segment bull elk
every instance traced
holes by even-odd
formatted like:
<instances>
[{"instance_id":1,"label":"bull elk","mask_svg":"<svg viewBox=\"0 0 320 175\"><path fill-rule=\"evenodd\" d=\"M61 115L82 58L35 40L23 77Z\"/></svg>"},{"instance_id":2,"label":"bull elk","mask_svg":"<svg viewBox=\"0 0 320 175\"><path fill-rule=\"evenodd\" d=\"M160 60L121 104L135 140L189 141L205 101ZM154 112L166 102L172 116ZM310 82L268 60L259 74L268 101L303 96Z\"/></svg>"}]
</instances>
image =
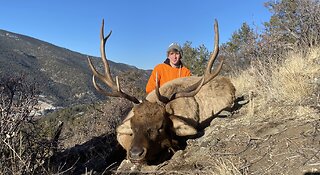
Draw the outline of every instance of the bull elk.
<instances>
[{"instance_id":1,"label":"bull elk","mask_svg":"<svg viewBox=\"0 0 320 175\"><path fill-rule=\"evenodd\" d=\"M210 118L222 111L231 107L235 99L235 88L228 78L224 77L217 77L222 67L222 60L214 71L212 71L212 66L218 56L219 48L219 37L217 20L215 20L214 29L215 33L214 44L214 50L210 58L204 75L200 77L194 76L179 78L171 81L160 87L158 85L155 90L148 94L145 100L141 102L136 98L122 91L117 77L113 81L105 52L105 45L112 31L104 38L104 22L103 20L100 35L101 43L100 47L101 57L105 70L104 74L99 73L93 65L90 59L88 58L89 65L93 73L93 84L96 89L107 96L116 97L121 97L129 100L135 104L133 108L125 119L117 128L117 139L120 144L127 152L127 158L134 163L148 163L156 160L163 151L171 150L176 148L178 139L182 137L196 135L200 124ZM95 78L97 78L112 89L108 91L97 84Z\"/></svg>"}]
</instances>

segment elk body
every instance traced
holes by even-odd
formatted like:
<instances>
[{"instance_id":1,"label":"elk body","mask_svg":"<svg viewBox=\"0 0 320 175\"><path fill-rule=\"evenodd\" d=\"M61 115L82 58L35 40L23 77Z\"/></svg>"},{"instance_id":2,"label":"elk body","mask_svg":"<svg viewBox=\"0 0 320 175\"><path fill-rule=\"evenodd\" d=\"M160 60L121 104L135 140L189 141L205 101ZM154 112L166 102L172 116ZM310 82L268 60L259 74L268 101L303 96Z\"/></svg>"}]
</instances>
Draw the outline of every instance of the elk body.
<instances>
[{"instance_id":1,"label":"elk body","mask_svg":"<svg viewBox=\"0 0 320 175\"><path fill-rule=\"evenodd\" d=\"M195 76L179 78L168 82L159 88L159 86L153 91L141 102L134 97L122 92L116 76L116 82L111 78L110 70L105 53L105 43L111 34L111 31L108 36L104 38L103 23L101 29L101 56L105 69L104 75L96 71L90 59L88 59L90 67L93 73L93 84L98 91L108 96L125 98L136 104L123 121L117 128L117 139L120 144L127 152L127 158L134 163L139 163L150 162L159 159L159 157L164 151L171 150L176 148L179 137L192 136L197 134L199 126L207 120L220 112L231 108L235 99L235 88L228 78L224 77L217 77L221 69L223 61L221 61L214 72L210 71L217 57L219 49L218 44L219 37L217 20L215 23L214 28L215 32L215 44L214 51L210 58L204 75L200 77ZM111 93L101 88L95 81L95 76L112 89Z\"/></svg>"}]
</instances>

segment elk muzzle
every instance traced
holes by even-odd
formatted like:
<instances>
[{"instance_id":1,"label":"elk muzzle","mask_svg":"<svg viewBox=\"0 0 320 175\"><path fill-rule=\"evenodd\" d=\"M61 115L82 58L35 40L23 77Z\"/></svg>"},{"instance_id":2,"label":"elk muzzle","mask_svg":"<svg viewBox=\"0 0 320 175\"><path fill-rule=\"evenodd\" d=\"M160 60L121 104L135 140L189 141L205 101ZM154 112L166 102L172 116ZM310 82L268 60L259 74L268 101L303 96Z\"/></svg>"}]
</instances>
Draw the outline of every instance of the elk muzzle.
<instances>
[{"instance_id":1,"label":"elk muzzle","mask_svg":"<svg viewBox=\"0 0 320 175\"><path fill-rule=\"evenodd\" d=\"M143 147L135 146L134 146L129 150L128 155L129 160L133 163L140 163L144 161L146 157L147 151L147 149Z\"/></svg>"}]
</instances>

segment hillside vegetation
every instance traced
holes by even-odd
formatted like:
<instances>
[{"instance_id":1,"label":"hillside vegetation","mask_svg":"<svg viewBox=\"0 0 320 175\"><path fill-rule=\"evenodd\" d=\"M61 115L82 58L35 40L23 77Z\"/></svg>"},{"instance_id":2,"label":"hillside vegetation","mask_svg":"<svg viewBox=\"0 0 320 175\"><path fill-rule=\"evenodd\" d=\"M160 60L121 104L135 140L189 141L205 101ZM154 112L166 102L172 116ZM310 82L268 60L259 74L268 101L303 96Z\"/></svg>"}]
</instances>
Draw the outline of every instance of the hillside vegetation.
<instances>
[{"instance_id":1,"label":"hillside vegetation","mask_svg":"<svg viewBox=\"0 0 320 175\"><path fill-rule=\"evenodd\" d=\"M36 83L39 88L40 94L40 100L47 103L55 108L60 107L69 107L75 105L91 103L93 101L99 101L105 99L105 97L96 92L92 84L92 73L88 66L87 55L82 54L62 48L40 40L19 34L13 33L8 31L0 30L0 76L5 77L18 76L22 74ZM130 92L135 91L140 97L144 95L144 86L151 71L141 70L132 66L110 61L112 74L119 76L121 82L126 85L122 87ZM100 64L100 59L94 57L93 61L100 71L102 69L102 64Z\"/></svg>"},{"instance_id":2,"label":"hillside vegetation","mask_svg":"<svg viewBox=\"0 0 320 175\"><path fill-rule=\"evenodd\" d=\"M85 57L80 54L61 51L58 47L52 46L30 38L0 30L0 118L0 155L1 159L0 174L170 174L219 174L223 175L234 174L300 174L320 172L320 28L320 2L315 0L271 0L265 4L272 14L270 21L264 24L264 30L260 33L255 33L246 22L232 36L229 42L221 44L219 55L225 59L222 75L229 76L236 88L237 98L245 102L233 109L231 117L215 117L200 137L187 140L186 149L176 151L171 159L157 165L136 166L125 160L124 150L117 144L115 128L132 107L131 103L124 99L116 98L102 98L91 94L96 94L91 84L91 74L86 65ZM138 95L141 99L145 95L143 91L149 72L141 70L126 65L114 63L110 65L112 73L126 78L120 80L126 92ZM193 49L190 42L186 42L183 48L185 52L185 61L195 75L201 75L210 53L203 45ZM59 110L40 119L32 114L42 91L47 92L45 96L72 107ZM30 71L32 75L43 81L37 82L18 75L10 76L10 65L15 72L22 70ZM76 57L82 60L78 66L73 68L79 61ZM64 65L68 65L61 70L57 68ZM100 65L99 60L95 60L95 65ZM40 83L48 82L44 88ZM65 72L71 76L65 78ZM82 100L90 102L84 104ZM86 90L76 91L83 88Z\"/></svg>"},{"instance_id":3,"label":"hillside vegetation","mask_svg":"<svg viewBox=\"0 0 320 175\"><path fill-rule=\"evenodd\" d=\"M286 113L290 113L292 107L296 108L297 106L303 108L307 111L312 108L316 109L319 104L319 97L320 53L320 48L314 48L307 51L297 51L288 53L279 61L270 60L268 63L256 62L250 66L247 70L241 72L236 76L232 77L234 83L237 88L237 93L248 96L250 99L248 113L241 118L249 118L255 116L256 112L263 111L263 113L258 116L279 116L284 114L278 114L278 110L285 111Z\"/></svg>"},{"instance_id":4,"label":"hillside vegetation","mask_svg":"<svg viewBox=\"0 0 320 175\"><path fill-rule=\"evenodd\" d=\"M320 152L320 84L319 80L320 74L320 48L314 48L307 51L299 51L287 53L281 57L282 62L273 62L265 63L257 62L251 65L247 70L238 72L231 77L234 84L237 90L237 96L245 96L249 101L246 105L234 112L233 116L229 118L216 118L211 122L211 126L206 128L202 137L188 141L188 145L186 149L178 152L169 161L157 166L151 166L139 167L141 171L145 173L152 172L155 174L219 174L223 175L230 174L302 174L308 172L319 172L320 162L319 156ZM134 166L127 161L124 161L117 172L128 172Z\"/></svg>"}]
</instances>

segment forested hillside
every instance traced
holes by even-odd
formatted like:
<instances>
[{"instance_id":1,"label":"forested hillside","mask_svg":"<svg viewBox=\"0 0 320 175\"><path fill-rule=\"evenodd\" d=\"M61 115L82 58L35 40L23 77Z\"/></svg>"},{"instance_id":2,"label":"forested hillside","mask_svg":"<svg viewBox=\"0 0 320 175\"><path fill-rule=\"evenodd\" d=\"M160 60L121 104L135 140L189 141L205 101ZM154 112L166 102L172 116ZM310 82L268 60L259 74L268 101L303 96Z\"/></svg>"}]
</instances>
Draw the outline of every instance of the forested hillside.
<instances>
[{"instance_id":1,"label":"forested hillside","mask_svg":"<svg viewBox=\"0 0 320 175\"><path fill-rule=\"evenodd\" d=\"M57 98L55 93L44 94L48 97L61 99L71 94L64 104L76 104L96 91L91 87L91 76L86 64L86 56L76 53L63 51L56 47L52 47L37 40L3 31L0 32L0 50L0 73L12 66L13 73L35 65L33 72L42 82L24 81L24 77L4 78L0 83L0 105L1 109L0 150L1 155L0 174L145 174L219 174L224 175L245 174L319 174L320 170L320 27L320 2L316 0L269 0L265 4L272 14L271 19L256 30L247 21L232 35L230 41L220 44L219 57L225 59L222 74L230 78L236 89L236 98L247 102L233 109L231 116L224 117L214 116L211 122L201 132L201 136L187 140L185 149L177 150L170 159L159 164L138 166L125 160L125 153L116 141L116 127L126 115L133 105L125 99L112 98L87 105L75 105L44 117L40 120L30 112L35 108L38 98L37 83L49 82L46 88L57 89L52 92L64 91ZM202 75L211 51L203 45L194 48L191 41L186 41L183 47L185 64L191 69L194 75ZM124 84L129 85L126 91L140 93L149 73L138 69L132 76L133 67L113 63L110 66L114 74L128 78ZM23 45L16 47L10 47L18 42ZM16 57L17 62L10 62ZM72 69L71 64L78 65ZM130 72L120 72L125 69ZM86 74L81 79L80 74ZM30 42L34 47L29 48Z\"/></svg>"},{"instance_id":2,"label":"forested hillside","mask_svg":"<svg viewBox=\"0 0 320 175\"><path fill-rule=\"evenodd\" d=\"M9 31L0 30L0 73L1 77L19 76L23 75L31 81L37 83L40 92L41 100L46 102L55 107L64 107L86 103L91 103L92 101L101 100L105 98L95 91L92 82L92 74L89 68L86 55L53 45L49 43L26 36L9 32ZM121 81L129 86L122 87L134 93L134 89L140 92L139 96L144 94L144 83L145 85L150 72L150 71L141 70L133 66L117 63L110 61L112 73L119 76ZM96 58L95 57L94 62L99 68L102 68L102 64L100 64L100 59Z\"/></svg>"}]
</instances>

